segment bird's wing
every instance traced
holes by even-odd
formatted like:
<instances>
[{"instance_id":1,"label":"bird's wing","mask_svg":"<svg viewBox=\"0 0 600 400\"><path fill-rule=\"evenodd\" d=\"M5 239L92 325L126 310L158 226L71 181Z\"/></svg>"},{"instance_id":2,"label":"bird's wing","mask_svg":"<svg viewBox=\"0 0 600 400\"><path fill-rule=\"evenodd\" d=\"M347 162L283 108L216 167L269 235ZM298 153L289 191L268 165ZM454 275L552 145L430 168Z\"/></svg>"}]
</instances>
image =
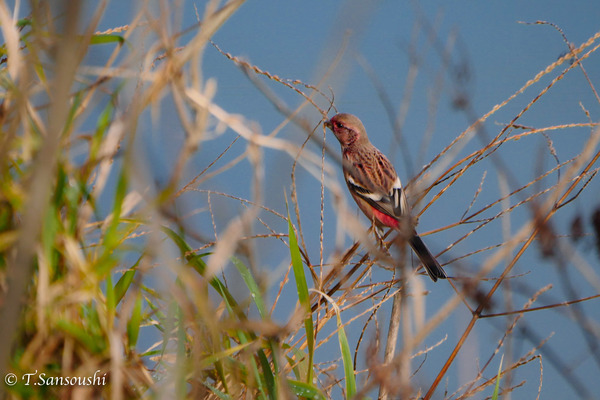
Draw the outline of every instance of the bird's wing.
<instances>
[{"instance_id":1,"label":"bird's wing","mask_svg":"<svg viewBox=\"0 0 600 400\"><path fill-rule=\"evenodd\" d=\"M389 160L377 150L374 152L369 153L370 157L366 156L359 158L358 163L356 160L345 169L346 180L350 189L361 198L377 210L396 219L409 214L408 203L402 187L401 182Z\"/></svg>"}]
</instances>

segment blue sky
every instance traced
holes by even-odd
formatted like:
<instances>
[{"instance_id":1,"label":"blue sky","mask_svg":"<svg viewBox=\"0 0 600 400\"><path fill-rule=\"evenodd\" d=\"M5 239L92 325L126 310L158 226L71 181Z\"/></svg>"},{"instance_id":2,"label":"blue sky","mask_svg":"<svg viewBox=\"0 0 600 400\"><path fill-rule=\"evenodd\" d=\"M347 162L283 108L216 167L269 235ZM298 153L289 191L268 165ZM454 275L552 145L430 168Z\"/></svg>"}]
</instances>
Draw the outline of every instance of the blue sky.
<instances>
[{"instance_id":1,"label":"blue sky","mask_svg":"<svg viewBox=\"0 0 600 400\"><path fill-rule=\"evenodd\" d=\"M300 80L307 84L317 84L343 47L342 59L322 87L324 93L334 92L336 109L360 116L373 143L391 157L404 183L471 124L472 118L452 105L457 92L466 95L477 118L512 95L528 81L568 50L560 34L549 25L529 25L518 23L544 20L556 24L577 47L599 30L600 6L585 1L509 1L408 2L374 1L322 2L248 1L212 38L222 49L284 79ZM229 112L243 115L268 133L285 119L231 61L209 46L203 56L202 73L217 82L216 103ZM546 346L557 352L590 393L600 392L600 366L589 356L580 331L562 309L528 314L521 325L542 338L554 334ZM583 106L597 122L600 108L581 70L573 70L519 120L522 125L537 127L588 121ZM499 197L498 176L490 159L472 170L420 218L419 231L425 232L457 221L469 204L485 173L487 181L474 209L480 208ZM167 178L183 137L168 96L162 103L158 121L147 119L140 124L148 165L158 180ZM473 375L492 353L505 328L505 319L480 321L450 372L448 386L450 394ZM532 293L550 283L556 285L547 297L540 298L540 305L572 299L560 286L561 276L550 262L541 260L534 245L519 262L513 273L529 273L515 284L515 307L520 307ZM539 172L539 165L548 170L555 164L543 136L537 135L505 145L496 157L510 169L516 184L524 184ZM471 315L461 307L424 343L429 346L448 335L446 343L430 355L415 379L426 388L444 362ZM312 260L318 260L320 195L320 183L299 167L297 174L303 226ZM267 174L263 204L285 214L285 195L290 193L291 157L272 150L263 150ZM403 130L403 150L395 139L385 109L370 74L381 84L396 112L406 95L411 56L418 61ZM557 72L545 77L486 121L485 132L491 138L549 83ZM593 182L578 200L553 219L554 228L562 234L567 233L571 219L578 212L587 220L593 208L599 206L597 183ZM591 129L575 128L547 133L562 163L580 152ZM250 168L238 168L205 183L200 189L221 191L249 198ZM286 252L275 239L258 243L260 258L257 262L267 272L272 286L276 288L286 266L279 265ZM551 355L542 357L544 368L542 398L570 398L577 394L551 363ZM442 260L447 260L483 247L503 242L501 225L495 224L452 249ZM189 167L187 177L192 178L234 139L232 131L203 144ZM536 361L516 371L513 384L527 380L523 388L515 389L514 398L535 398L538 389L539 367ZM466 67L467 77L458 85L443 66L436 45L427 37L433 30L442 47L455 38L450 57L452 65ZM330 192L325 194L325 259L340 249L335 243L337 219ZM444 282L426 282L428 315L455 294ZM131 3L112 2L101 30L128 23L132 14ZM463 226L425 237L434 252L439 252L471 228ZM472 274L490 253L486 252L474 255L460 264L445 267L451 276ZM224 229L229 217L240 210L239 202L222 200L214 203L217 227ZM261 76L261 80L292 108L304 100L291 90ZM183 28L195 23L194 2L182 2L182 8L173 10L173 19L181 18ZM600 61L596 53L583 64L592 82L600 83ZM206 196L191 192L179 205L184 210L205 207ZM289 124L278 136L298 144L304 141L305 133ZM589 242L577 248L598 274L598 259ZM581 297L596 294L577 272L572 277ZM514 234L529 216L526 210L513 213L510 228ZM197 230L212 232L212 221L207 213L197 216ZM513 350L518 358L536 344L520 338ZM600 318L596 299L583 305L586 315L596 320ZM221 166L246 149L240 141L216 167ZM316 126L322 117L308 106L301 115ZM260 215L280 231L286 231L284 222L268 215ZM506 308L500 291L495 298L496 312ZM462 151L462 156L482 145L475 139ZM326 143L333 151L339 150L334 137L328 133ZM377 270L372 279L390 279L389 271ZM284 321L289 311L283 306L276 311L276 317ZM432 135L428 146L419 153L426 132ZM361 328L360 322L350 334L351 340L356 340ZM390 312L385 307L380 310L382 322ZM320 155L320 149L312 142L308 148ZM485 376L489 378L496 370L498 360ZM444 79L441 87L436 81L441 75ZM344 241L348 245L352 238L349 234ZM409 152L410 163L402 156ZM433 112L432 99L438 99ZM346 194L347 205L354 207ZM203 3L196 4L202 13Z\"/></svg>"}]
</instances>

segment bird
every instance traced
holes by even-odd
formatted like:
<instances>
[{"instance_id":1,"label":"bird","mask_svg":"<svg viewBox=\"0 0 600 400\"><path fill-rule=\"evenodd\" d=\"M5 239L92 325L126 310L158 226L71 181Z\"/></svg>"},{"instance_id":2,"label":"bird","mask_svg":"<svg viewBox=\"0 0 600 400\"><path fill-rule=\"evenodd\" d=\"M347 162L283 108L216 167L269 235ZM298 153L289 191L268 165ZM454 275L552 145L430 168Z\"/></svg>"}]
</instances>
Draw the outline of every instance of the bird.
<instances>
[{"instance_id":1,"label":"bird","mask_svg":"<svg viewBox=\"0 0 600 400\"><path fill-rule=\"evenodd\" d=\"M351 114L341 113L324 122L325 126L333 132L341 145L343 174L350 193L360 209L378 228L389 227L401 233L422 263L430 277L434 281L447 278L446 274L418 234L411 222L411 211L399 177L389 159L369 141L365 127L359 118ZM409 220L410 227L406 228L405 220Z\"/></svg>"}]
</instances>

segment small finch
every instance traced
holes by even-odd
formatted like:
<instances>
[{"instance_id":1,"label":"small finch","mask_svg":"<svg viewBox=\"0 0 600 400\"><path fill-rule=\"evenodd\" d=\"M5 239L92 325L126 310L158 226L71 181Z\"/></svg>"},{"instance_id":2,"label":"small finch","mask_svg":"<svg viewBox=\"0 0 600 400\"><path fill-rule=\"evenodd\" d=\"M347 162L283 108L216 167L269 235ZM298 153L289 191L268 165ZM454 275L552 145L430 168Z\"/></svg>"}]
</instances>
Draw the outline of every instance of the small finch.
<instances>
[{"instance_id":1,"label":"small finch","mask_svg":"<svg viewBox=\"0 0 600 400\"><path fill-rule=\"evenodd\" d=\"M361 121L354 115L341 113L334 116L324 124L334 133L341 145L343 161L343 172L347 185L352 196L363 213L380 228L385 226L397 230L402 234L404 225L401 220L410 218L410 210L407 199L398 176L389 160L369 141L366 131ZM434 282L439 278L447 277L441 266L417 234L415 229L411 226L409 235L404 235L413 250L423 264L429 275Z\"/></svg>"}]
</instances>

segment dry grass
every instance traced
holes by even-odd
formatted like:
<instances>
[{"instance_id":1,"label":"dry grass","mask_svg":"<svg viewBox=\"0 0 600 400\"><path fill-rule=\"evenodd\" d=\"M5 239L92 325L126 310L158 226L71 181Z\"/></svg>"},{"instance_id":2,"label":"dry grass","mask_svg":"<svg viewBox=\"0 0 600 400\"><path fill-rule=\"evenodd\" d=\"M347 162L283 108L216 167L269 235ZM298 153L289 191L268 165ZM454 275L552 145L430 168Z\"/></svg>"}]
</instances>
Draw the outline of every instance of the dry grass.
<instances>
[{"instance_id":1,"label":"dry grass","mask_svg":"<svg viewBox=\"0 0 600 400\"><path fill-rule=\"evenodd\" d=\"M589 352L586 356L600 365L599 328L582 306L600 297L600 275L572 240L592 237L579 218L573 219L572 232L561 232L554 224L557 215L576 206L578 197L597 188L600 130L593 114L583 109L584 120L548 126L527 127L520 121L568 75L582 72L600 105L594 82L583 65L598 53L600 32L567 53L526 82L522 88L479 118L462 86L459 64L453 64L454 35L443 43L432 26L420 21L443 65L433 87L451 86L455 105L472 123L416 174L408 189L422 214L445 208L454 221L424 234L448 233L455 238L440 255L451 278L434 286L451 285L452 290L431 316L426 310L429 296L420 271L414 272L405 250L385 234L381 239L365 229L339 182L339 155L328 148L322 121L303 118L302 109L313 108L324 118L336 108L333 93L322 88L344 53L343 47L317 85L285 79L216 47L228 60L238 66L283 116L280 126L265 134L251 116L235 115L214 101L217 89L210 77L202 76L202 53L212 48L210 39L244 1L210 2L199 13L199 24L173 34L166 9L156 18L143 7L128 25L99 33L96 28L106 5L102 1L84 25L77 2L70 2L58 19L43 1L28 18L16 22L4 1L0 5L0 22L5 41L2 63L0 223L0 375L16 374L17 385L0 387L3 398L329 398L375 396L382 398L477 398L491 394L499 381L499 396L527 386L540 395L544 368L549 362L581 397L591 397L590 388L571 369L563 348L548 347L549 333L540 338L528 326L530 316L549 311L563 314L582 331ZM160 184L146 163L139 130L156 121L165 97L171 98L183 137L167 177ZM482 348L477 373L450 385L446 379L461 368L456 358L479 326L490 323L502 332L493 346ZM554 165L542 164L531 178L506 163L506 154L529 138L543 136ZM398 140L408 140L401 135L418 68L415 56L401 105L396 106L365 60L361 61L379 92ZM265 204L265 181L277 172L265 167L272 154L283 154L292 174L285 177L287 202L274 209ZM575 130L589 129L577 155L563 162L549 134L566 135ZM28 385L22 377L32 372L54 378L102 376L106 385ZM248 197L222 190L216 180L238 174L247 178ZM467 182L472 189L461 209L443 207L448 193ZM518 101L525 105L492 133L487 121ZM553 267L558 279L550 285L540 285L528 278L529 271ZM82 61L97 46L113 46L103 65L91 67ZM457 336L448 333L448 319L461 311L469 313ZM272 88L294 92L303 102L292 110ZM302 198L307 175L320 195L317 203ZM291 123L305 134L300 141L289 140L279 133ZM525 252L540 252L539 265L517 268ZM278 259L266 269L264 240ZM527 367L539 370L539 381L523 380ZM423 155L435 129L429 126L423 140ZM487 229L495 232L495 243L479 239ZM198 174L191 174L196 157L206 162ZM337 220L325 214L332 204L338 211ZM586 281L589 286L577 291L572 281ZM350 246L345 241L348 230L356 233ZM319 225L310 222L306 215L319 215ZM553 293L553 284L562 286L564 294ZM600 237L598 217L591 228ZM440 94L430 102L434 114ZM502 370L493 370L503 354ZM220 151L204 151L214 144Z\"/></svg>"}]
</instances>

